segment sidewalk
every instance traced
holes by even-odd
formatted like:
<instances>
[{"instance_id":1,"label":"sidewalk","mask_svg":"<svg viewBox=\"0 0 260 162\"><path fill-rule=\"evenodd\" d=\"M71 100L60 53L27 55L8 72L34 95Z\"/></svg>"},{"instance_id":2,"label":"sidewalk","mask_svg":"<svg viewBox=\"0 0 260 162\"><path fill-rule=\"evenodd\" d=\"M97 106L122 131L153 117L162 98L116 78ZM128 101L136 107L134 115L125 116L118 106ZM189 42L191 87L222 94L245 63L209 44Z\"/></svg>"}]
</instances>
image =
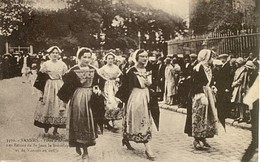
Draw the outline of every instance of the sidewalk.
<instances>
[{"instance_id":1,"label":"sidewalk","mask_svg":"<svg viewBox=\"0 0 260 162\"><path fill-rule=\"evenodd\" d=\"M184 114L187 114L187 109L185 108L178 108L178 106L176 105L167 105L162 102L159 102L159 106L160 108L176 112ZM246 129L251 129L251 124L244 123L240 123L236 122L233 123L234 120L233 119L227 118L226 120L226 124L241 128Z\"/></svg>"}]
</instances>

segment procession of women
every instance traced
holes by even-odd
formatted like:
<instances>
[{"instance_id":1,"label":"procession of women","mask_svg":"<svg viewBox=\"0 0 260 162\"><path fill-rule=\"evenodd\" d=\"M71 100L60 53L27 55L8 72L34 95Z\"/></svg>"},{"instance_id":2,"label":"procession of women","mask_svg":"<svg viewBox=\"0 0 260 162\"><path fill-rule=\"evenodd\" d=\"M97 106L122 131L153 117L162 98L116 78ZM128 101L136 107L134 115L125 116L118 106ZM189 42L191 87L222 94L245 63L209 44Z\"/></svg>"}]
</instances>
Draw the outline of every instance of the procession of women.
<instances>
[{"instance_id":1,"label":"procession of women","mask_svg":"<svg viewBox=\"0 0 260 162\"><path fill-rule=\"evenodd\" d=\"M69 147L75 147L75 153L86 159L90 156L88 152L89 147L94 146L99 142L97 138L100 135L107 136L103 129L111 131L122 129L122 145L126 147L129 151L136 150L132 146L130 142L141 143L144 145L144 152L147 158L152 161L158 160L150 143L154 129L152 130L154 124L159 132L160 112L158 102L170 105L176 104L181 101L186 103L187 115L184 132L194 138L190 140L195 150L206 150L211 148L211 144L208 143L207 138L212 138L218 134L218 129L225 129L225 119L219 101L222 97L219 97L218 76L216 72L217 67L222 64L221 60L223 56L227 60L229 56L223 55L216 56L214 51L209 49L203 49L197 54L184 57L189 59L195 56L196 58L191 62L184 66L180 66L177 57L167 56L153 56L147 51L143 49L138 49L134 51L119 65L115 63L119 56L110 51L104 54L102 59L103 66L95 62L93 51L90 48L84 47L79 48L76 54L76 64L70 68L60 59L61 49L57 46L53 46L46 50L49 56L49 60L41 64L37 77L33 85L40 91L39 101L37 103L34 118L34 125L42 129L47 135L53 127L52 135L59 136L59 129L66 129L68 132ZM248 60L241 70L238 69L234 80L233 87L242 86L242 81L239 82L235 79L238 78L243 74L244 79L250 75L249 71L257 69L256 61L252 61ZM181 88L178 83L181 81L180 77L186 77L187 94L181 99L177 95ZM239 92L234 88L232 99L238 103L244 102L236 96ZM241 110L241 105L238 109L240 115L236 121L241 122L244 117L245 108ZM250 110L254 110L252 105L256 102L257 98L246 102ZM241 97L246 97L249 93L250 86L248 84L246 89ZM187 76L179 74L189 67L190 72ZM249 80L252 84L259 79L257 75L254 80ZM122 125L116 125L117 121L122 121ZM255 120L253 115L250 119Z\"/></svg>"}]
</instances>

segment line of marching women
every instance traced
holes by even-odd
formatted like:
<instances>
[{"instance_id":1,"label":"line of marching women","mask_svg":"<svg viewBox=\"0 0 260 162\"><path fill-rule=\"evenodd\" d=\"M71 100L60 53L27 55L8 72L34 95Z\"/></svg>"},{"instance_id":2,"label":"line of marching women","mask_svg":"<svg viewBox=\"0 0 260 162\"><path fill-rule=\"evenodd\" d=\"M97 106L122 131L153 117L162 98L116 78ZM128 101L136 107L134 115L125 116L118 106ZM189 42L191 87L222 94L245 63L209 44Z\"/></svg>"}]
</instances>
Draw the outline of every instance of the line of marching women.
<instances>
[{"instance_id":1,"label":"line of marching women","mask_svg":"<svg viewBox=\"0 0 260 162\"><path fill-rule=\"evenodd\" d=\"M150 141L152 138L152 122L155 121L158 130L159 122L159 108L156 96L152 88L152 71L146 66L148 61L148 53L144 50L138 50L134 52L132 56L134 64L130 66L123 72L114 63L116 56L110 52L104 56L106 64L99 69L91 65L92 59L92 53L91 49L83 47L78 50L76 55L77 59L77 64L68 70L66 64L62 61L58 59L61 51L56 45L47 50L50 60L43 63L40 69L34 85L42 94L37 104L34 119L34 125L38 127L43 128L45 133L48 133L50 128L54 126L53 134L58 135L58 128L67 128L69 136L69 147L75 147L77 154L82 155L82 159L88 158L88 147L95 145L100 130L103 134L103 124L108 125L110 121L123 119L123 133L122 146L126 145L128 150L134 150L129 141L133 141L137 143L143 143L145 147L145 153L148 159L155 160L155 156L150 145Z\"/></svg>"},{"instance_id":2,"label":"line of marching women","mask_svg":"<svg viewBox=\"0 0 260 162\"><path fill-rule=\"evenodd\" d=\"M56 45L47 50L50 60L43 63L40 69L34 85L42 94L37 105L34 118L34 125L38 127L43 128L45 133L48 133L50 128L54 126L53 134L58 135L58 128L67 128L69 136L69 147L76 147L76 152L85 160L88 156L88 147L95 145L98 134L103 133L103 124L108 128L115 128L114 121L122 119L122 146L126 145L128 150L134 150L130 142L142 143L145 148L145 154L149 160L155 160L155 155L151 147L150 142L152 138L152 128L153 122L159 131L160 113L158 103L158 98L162 99L163 87L166 93L164 96L168 104L172 104L176 101L175 91L178 89L170 84L162 78L160 74L165 75L165 79L173 80L176 76L174 71L180 71L181 69L177 62L176 58L171 59L165 58L166 66L162 69L163 58L158 57L158 64L153 57L149 59L147 51L143 49L138 49L130 55L129 62L121 63L120 69L115 63L116 55L110 51L103 57L105 64L100 68L93 66L93 54L91 49L84 47L78 49L76 56L77 60L77 64L68 70L66 64L58 59L61 51ZM249 83L255 83L253 77L250 77L253 69L257 69L252 60L248 62L236 70L233 82L228 80L229 75L231 70L228 57L223 54L218 56L219 60L213 59L216 57L213 51L208 49L202 49L193 61L194 64L186 66L187 70L183 70L183 76L188 77L185 84L187 87L182 91L187 91L183 97L183 102L187 107L187 115L185 129L185 133L194 138L193 144L194 148L199 150L212 147L205 139L212 138L218 134L218 126L220 122L225 128L225 119L227 115L228 106L231 99L231 89L227 88L232 84L233 90L232 100L236 103L241 106L241 110L239 121L242 121L244 109L242 109L245 105L243 99L250 87ZM239 57L236 62L241 62ZM185 56L184 60L189 61ZM113 126L108 123L112 122Z\"/></svg>"}]
</instances>

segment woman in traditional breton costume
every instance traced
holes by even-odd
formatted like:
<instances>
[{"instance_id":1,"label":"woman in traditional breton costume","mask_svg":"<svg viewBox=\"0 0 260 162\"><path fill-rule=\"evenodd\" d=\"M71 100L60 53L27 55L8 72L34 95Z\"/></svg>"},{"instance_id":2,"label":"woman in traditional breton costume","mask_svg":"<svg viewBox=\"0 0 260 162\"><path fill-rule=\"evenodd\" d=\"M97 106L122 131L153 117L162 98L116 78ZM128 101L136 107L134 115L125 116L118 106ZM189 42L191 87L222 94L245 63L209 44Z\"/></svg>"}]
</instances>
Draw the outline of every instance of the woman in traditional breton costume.
<instances>
[{"instance_id":1,"label":"woman in traditional breton costume","mask_svg":"<svg viewBox=\"0 0 260 162\"><path fill-rule=\"evenodd\" d=\"M134 60L135 65L129 69L123 79L123 83L117 95L122 101L126 103L125 112L123 120L123 137L122 144L127 146L128 150L135 150L130 145L129 141L133 141L137 143L143 143L146 149L145 153L150 160L154 160L155 157L151 149L149 141L151 140L152 136L152 122L151 107L150 103L151 99L151 93L150 88L152 81L151 71L147 71L145 67L147 63L148 59L148 53L144 50L141 49L136 51L132 56Z\"/></svg>"},{"instance_id":2,"label":"woman in traditional breton costume","mask_svg":"<svg viewBox=\"0 0 260 162\"><path fill-rule=\"evenodd\" d=\"M63 85L62 76L68 69L65 63L58 59L60 55L61 51L58 46L52 46L47 51L49 54L50 59L42 64L35 82L34 86L42 92L42 96L39 100L35 113L34 118L34 125L43 129L44 127L45 133L48 133L49 128L54 127L53 135L58 135L58 128L66 128L66 117L65 113L60 112L64 110L63 106L63 102L59 99L57 95L58 91L61 87Z\"/></svg>"},{"instance_id":3,"label":"woman in traditional breton costume","mask_svg":"<svg viewBox=\"0 0 260 162\"><path fill-rule=\"evenodd\" d=\"M187 127L184 132L191 136L195 138L193 144L195 149L201 149L211 146L206 142L206 138L213 138L216 133L217 135L217 126L216 126L218 119L217 110L215 106L215 99L212 87L210 87L212 82L212 71L210 65L212 62L212 54L211 50L203 49L198 53L198 59L199 63L195 66L193 70L192 81L191 95L192 99L192 104L190 105L192 110L191 117L191 124L186 123L186 127L190 125L189 132ZM203 146L200 145L200 142L202 142ZM186 118L189 118L188 114Z\"/></svg>"},{"instance_id":4,"label":"woman in traditional breton costume","mask_svg":"<svg viewBox=\"0 0 260 162\"><path fill-rule=\"evenodd\" d=\"M63 77L64 84L58 93L59 98L65 103L68 103L69 107L68 114L69 143L69 147L76 147L76 152L80 155L82 154L81 149L83 149L83 153L82 158L84 159L88 157L88 147L96 144L97 132L97 127L98 119L103 119L104 115L102 108L104 108L104 100L102 100L101 90L99 89L99 85L101 80L96 71L95 67L91 66L90 64L92 57L92 51L87 48L83 47L78 50L77 54L78 64L71 68Z\"/></svg>"},{"instance_id":5,"label":"woman in traditional breton costume","mask_svg":"<svg viewBox=\"0 0 260 162\"><path fill-rule=\"evenodd\" d=\"M106 64L98 70L99 75L105 80L103 94L105 98L105 108L106 112L105 113L105 118L109 121L111 119L114 127L114 120L118 120L122 119L122 117L123 109L118 107L120 100L114 95L117 93L119 85L119 81L120 81L119 77L120 77L122 73L118 66L115 65L114 62L116 56L112 53L109 53L105 55L104 59L106 62ZM110 126L108 123L107 121L107 125Z\"/></svg>"}]
</instances>

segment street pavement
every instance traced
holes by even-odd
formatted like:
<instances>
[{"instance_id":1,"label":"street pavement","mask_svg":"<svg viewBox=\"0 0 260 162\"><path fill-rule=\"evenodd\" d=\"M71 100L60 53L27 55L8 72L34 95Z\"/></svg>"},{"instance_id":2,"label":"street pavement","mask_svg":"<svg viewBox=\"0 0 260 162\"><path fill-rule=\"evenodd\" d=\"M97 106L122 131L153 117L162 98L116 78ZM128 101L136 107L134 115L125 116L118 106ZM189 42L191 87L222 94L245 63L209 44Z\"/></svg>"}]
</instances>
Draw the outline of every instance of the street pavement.
<instances>
[{"instance_id":1,"label":"street pavement","mask_svg":"<svg viewBox=\"0 0 260 162\"><path fill-rule=\"evenodd\" d=\"M8 160L27 162L77 162L82 161L81 156L77 155L74 148L69 148L66 138L66 130L59 130L60 136L52 136L52 128L49 134L45 135L42 129L38 128L33 125L33 118L38 96L31 94L31 88L29 83L22 83L21 77L9 79L0 81L0 137L1 141L0 146L0 162ZM151 144L153 150L156 156L156 161L161 162L235 162L240 161L251 141L251 132L247 129L243 129L227 125L226 132L220 127L218 136L207 140L212 147L206 150L194 150L192 144L193 139L183 133L186 116L187 115L167 110L161 109L160 131L156 131L156 128L153 129L153 137ZM122 146L121 140L122 138L120 130L115 132L105 130L103 135L98 136L97 145L89 148L89 158L84 161L97 162L149 162L145 155L143 144L131 143L135 150L131 151ZM252 162L257 161L258 153L255 153ZM117 121L116 126L121 128L121 121Z\"/></svg>"},{"instance_id":2,"label":"street pavement","mask_svg":"<svg viewBox=\"0 0 260 162\"><path fill-rule=\"evenodd\" d=\"M159 106L161 109L165 109L170 111L179 112L177 113L187 114L187 109L185 108L178 107L178 105L168 105L163 103L165 102L159 102ZM233 126L238 127L245 129L249 129L250 131L251 127L251 124L249 124L245 122L239 123L236 121L233 120L235 119L227 118L225 119L225 123Z\"/></svg>"}]
</instances>

